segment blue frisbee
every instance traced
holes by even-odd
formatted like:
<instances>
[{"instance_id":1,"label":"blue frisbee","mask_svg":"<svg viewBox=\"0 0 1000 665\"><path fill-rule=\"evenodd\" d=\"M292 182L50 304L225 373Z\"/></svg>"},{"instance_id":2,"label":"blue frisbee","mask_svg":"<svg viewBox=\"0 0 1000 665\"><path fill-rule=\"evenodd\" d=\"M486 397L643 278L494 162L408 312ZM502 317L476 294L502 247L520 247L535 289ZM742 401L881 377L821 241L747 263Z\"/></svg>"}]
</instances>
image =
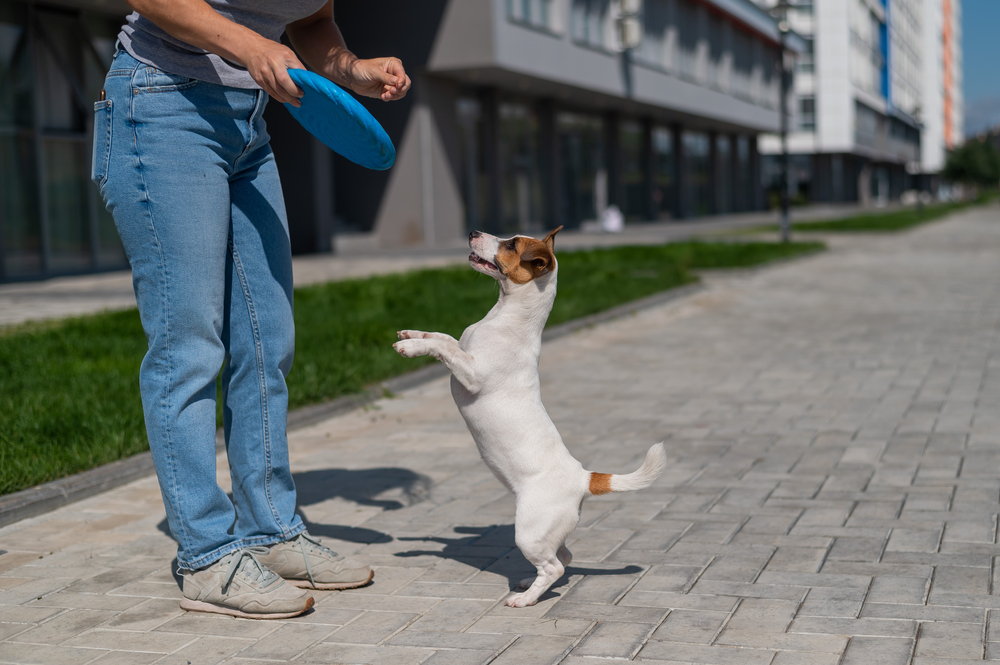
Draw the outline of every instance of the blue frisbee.
<instances>
[{"instance_id":1,"label":"blue frisbee","mask_svg":"<svg viewBox=\"0 0 1000 665\"><path fill-rule=\"evenodd\" d=\"M299 69L287 69L289 76L304 92L300 107L285 104L292 116L313 135L332 150L355 163L370 169L385 170L391 167L395 160L395 149L385 130L365 108L347 92L329 80L310 71Z\"/></svg>"}]
</instances>

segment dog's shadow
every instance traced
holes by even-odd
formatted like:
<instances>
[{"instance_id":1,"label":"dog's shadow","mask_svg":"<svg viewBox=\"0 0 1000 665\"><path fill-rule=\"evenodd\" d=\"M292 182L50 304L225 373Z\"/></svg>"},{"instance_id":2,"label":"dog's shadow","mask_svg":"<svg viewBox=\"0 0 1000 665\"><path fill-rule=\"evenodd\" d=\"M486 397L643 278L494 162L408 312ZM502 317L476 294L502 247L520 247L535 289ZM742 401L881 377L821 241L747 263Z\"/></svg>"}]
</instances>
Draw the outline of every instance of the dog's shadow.
<instances>
[{"instance_id":1,"label":"dog's shadow","mask_svg":"<svg viewBox=\"0 0 1000 665\"><path fill-rule=\"evenodd\" d=\"M435 556L456 561L489 572L505 576L511 591L516 590L521 580L535 576L536 570L523 556L514 543L514 524L505 524L482 527L457 526L452 530L459 534L469 534L468 537L398 537L399 541L431 542L443 544L445 548L438 550L412 550L395 553L399 557ZM558 595L552 590L566 585L572 576L628 575L642 572L642 567L630 565L615 569L599 569L570 564L564 573L539 600L544 600Z\"/></svg>"},{"instance_id":2,"label":"dog's shadow","mask_svg":"<svg viewBox=\"0 0 1000 665\"><path fill-rule=\"evenodd\" d=\"M349 542L369 544L390 542L394 539L388 534L372 529L309 521L300 507L318 504L338 497L365 506L380 507L384 510L397 510L421 502L430 496L431 478L406 468L394 467L365 469L324 469L293 473L297 494L297 512L310 534ZM160 531L173 538L166 519L156 525ZM175 559L172 566L175 579L180 587L181 581Z\"/></svg>"}]
</instances>

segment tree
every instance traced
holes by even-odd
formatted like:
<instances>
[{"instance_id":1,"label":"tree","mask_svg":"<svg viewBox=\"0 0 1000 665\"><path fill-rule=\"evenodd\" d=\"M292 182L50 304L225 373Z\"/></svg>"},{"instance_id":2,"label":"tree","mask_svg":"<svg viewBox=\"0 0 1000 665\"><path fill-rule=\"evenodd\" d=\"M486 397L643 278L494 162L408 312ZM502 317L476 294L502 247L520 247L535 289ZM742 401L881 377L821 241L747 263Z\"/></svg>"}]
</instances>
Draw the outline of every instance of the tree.
<instances>
[{"instance_id":1,"label":"tree","mask_svg":"<svg viewBox=\"0 0 1000 665\"><path fill-rule=\"evenodd\" d=\"M942 174L946 180L954 182L985 187L996 187L1000 181L1000 154L992 142L979 140L974 138L967 141L949 154Z\"/></svg>"}]
</instances>

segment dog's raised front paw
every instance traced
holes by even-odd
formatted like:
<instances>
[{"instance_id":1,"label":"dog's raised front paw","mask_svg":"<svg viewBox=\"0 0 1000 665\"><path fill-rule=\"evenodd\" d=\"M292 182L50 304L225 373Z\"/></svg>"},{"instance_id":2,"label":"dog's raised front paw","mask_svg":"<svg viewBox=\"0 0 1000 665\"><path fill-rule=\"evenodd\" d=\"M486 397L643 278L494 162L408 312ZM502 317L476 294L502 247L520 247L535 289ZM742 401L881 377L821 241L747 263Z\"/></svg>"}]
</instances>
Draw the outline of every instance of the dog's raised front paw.
<instances>
[{"instance_id":1,"label":"dog's raised front paw","mask_svg":"<svg viewBox=\"0 0 1000 665\"><path fill-rule=\"evenodd\" d=\"M425 355L427 353L422 340L406 339L397 342L393 344L393 348L403 357L410 358Z\"/></svg>"},{"instance_id":2,"label":"dog's raised front paw","mask_svg":"<svg viewBox=\"0 0 1000 665\"><path fill-rule=\"evenodd\" d=\"M396 332L399 340L414 339L420 339L427 338L428 336L427 332L412 330L404 330Z\"/></svg>"},{"instance_id":3,"label":"dog's raised front paw","mask_svg":"<svg viewBox=\"0 0 1000 665\"><path fill-rule=\"evenodd\" d=\"M519 593L510 597L505 601L505 605L509 607L519 608L534 605L535 601L529 599L527 593Z\"/></svg>"}]
</instances>

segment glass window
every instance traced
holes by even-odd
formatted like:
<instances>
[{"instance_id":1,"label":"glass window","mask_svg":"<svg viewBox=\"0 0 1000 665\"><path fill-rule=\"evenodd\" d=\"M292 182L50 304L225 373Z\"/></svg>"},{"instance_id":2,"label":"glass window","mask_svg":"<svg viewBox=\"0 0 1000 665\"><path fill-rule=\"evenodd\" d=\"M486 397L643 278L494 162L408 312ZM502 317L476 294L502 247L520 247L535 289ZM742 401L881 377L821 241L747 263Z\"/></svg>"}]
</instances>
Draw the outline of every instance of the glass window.
<instances>
[{"instance_id":1,"label":"glass window","mask_svg":"<svg viewBox=\"0 0 1000 665\"><path fill-rule=\"evenodd\" d=\"M732 150L730 137L726 135L717 135L716 140L716 204L714 213L727 213L732 211L732 197L733 193L732 172Z\"/></svg>"},{"instance_id":2,"label":"glass window","mask_svg":"<svg viewBox=\"0 0 1000 665\"><path fill-rule=\"evenodd\" d=\"M462 158L462 190L464 199L466 221L468 230L483 229L487 223L488 179L483 156L483 134L484 130L481 105L478 100L470 98L460 98L457 103L457 111L459 126L459 142Z\"/></svg>"},{"instance_id":3,"label":"glass window","mask_svg":"<svg viewBox=\"0 0 1000 665\"><path fill-rule=\"evenodd\" d=\"M498 108L502 190L501 195L501 222L503 231L528 234L541 229L543 217L542 193L538 149L538 122L534 110L525 104L504 101Z\"/></svg>"},{"instance_id":4,"label":"glass window","mask_svg":"<svg viewBox=\"0 0 1000 665\"><path fill-rule=\"evenodd\" d=\"M710 162L710 141L708 135L702 132L684 131L682 137L684 165L687 177L684 200L685 206L685 216L701 216L709 214L711 207L709 192Z\"/></svg>"},{"instance_id":5,"label":"glass window","mask_svg":"<svg viewBox=\"0 0 1000 665\"><path fill-rule=\"evenodd\" d=\"M552 29L552 0L507 0L506 5L508 19L539 27Z\"/></svg>"},{"instance_id":6,"label":"glass window","mask_svg":"<svg viewBox=\"0 0 1000 665\"><path fill-rule=\"evenodd\" d=\"M736 140L735 199L736 211L746 211L751 209L753 189L754 184L751 179L750 138L744 135L739 135Z\"/></svg>"},{"instance_id":7,"label":"glass window","mask_svg":"<svg viewBox=\"0 0 1000 665\"><path fill-rule=\"evenodd\" d=\"M22 4L0 4L0 175L0 245L0 278L25 276L39 273L43 270L41 225L38 207L39 196L33 127L33 62L31 56L29 35L26 26L27 17Z\"/></svg>"},{"instance_id":8,"label":"glass window","mask_svg":"<svg viewBox=\"0 0 1000 665\"><path fill-rule=\"evenodd\" d=\"M653 129L652 138L652 146L654 166L653 179L653 200L660 219L669 219L674 215L674 202L675 169L673 134L669 128L658 126Z\"/></svg>"},{"instance_id":9,"label":"glass window","mask_svg":"<svg viewBox=\"0 0 1000 665\"><path fill-rule=\"evenodd\" d=\"M30 27L24 3L4 2L0 6L0 172L4 177L0 179L0 279L84 271L96 268L126 267L127 263L112 220L90 179L93 123L92 102L97 100L111 59L121 19L73 10L37 7Z\"/></svg>"},{"instance_id":10,"label":"glass window","mask_svg":"<svg viewBox=\"0 0 1000 665\"><path fill-rule=\"evenodd\" d=\"M50 245L50 270L57 273L83 270L91 266L90 207L88 202L89 188L93 186L89 181L89 162L91 155L87 145L79 141L54 139L44 139L43 144L47 217L49 223Z\"/></svg>"},{"instance_id":11,"label":"glass window","mask_svg":"<svg viewBox=\"0 0 1000 665\"><path fill-rule=\"evenodd\" d=\"M645 151L645 131L643 125L635 121L625 121L620 124L619 134L621 161L621 172L620 176L624 192L624 200L621 207L623 213L628 220L632 221L647 220L649 216L649 207L647 203L647 194L645 172L643 162Z\"/></svg>"},{"instance_id":12,"label":"glass window","mask_svg":"<svg viewBox=\"0 0 1000 665\"><path fill-rule=\"evenodd\" d=\"M570 16L572 38L576 41L593 46L602 47L606 46L606 28L610 10L610 0L572 0Z\"/></svg>"},{"instance_id":13,"label":"glass window","mask_svg":"<svg viewBox=\"0 0 1000 665\"><path fill-rule=\"evenodd\" d=\"M607 172L605 161L603 121L601 117L564 112L557 115L557 126L560 155L560 187L562 223L569 227L577 227L582 221L596 219L599 211L607 206Z\"/></svg>"},{"instance_id":14,"label":"glass window","mask_svg":"<svg viewBox=\"0 0 1000 665\"><path fill-rule=\"evenodd\" d=\"M803 131L815 131L816 127L815 106L815 97L811 96L804 96L799 99L799 128Z\"/></svg>"}]
</instances>

